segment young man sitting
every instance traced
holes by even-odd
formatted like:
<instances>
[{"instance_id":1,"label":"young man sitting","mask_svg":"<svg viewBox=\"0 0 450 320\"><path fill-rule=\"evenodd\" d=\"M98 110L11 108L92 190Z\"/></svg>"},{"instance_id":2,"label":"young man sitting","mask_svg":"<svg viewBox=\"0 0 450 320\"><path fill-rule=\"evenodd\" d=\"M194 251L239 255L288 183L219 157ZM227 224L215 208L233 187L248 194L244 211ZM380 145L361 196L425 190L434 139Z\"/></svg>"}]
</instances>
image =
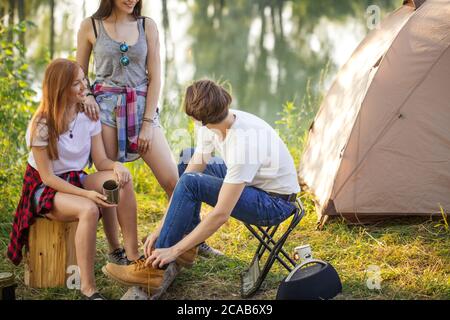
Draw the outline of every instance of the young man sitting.
<instances>
[{"instance_id":1,"label":"young man sitting","mask_svg":"<svg viewBox=\"0 0 450 320\"><path fill-rule=\"evenodd\" d=\"M197 131L197 144L193 155L185 152L181 157L190 160L174 191L168 209L157 230L148 237L144 247L145 258L129 266L123 266L108 264L103 271L112 278L124 284L142 286L155 289L161 286L165 266L175 261L181 265L191 265L195 257L195 248L216 232L231 216L246 223L262 226L276 225L288 218L295 209L295 196L300 190L293 160L286 146L272 127L260 118L246 112L229 109L232 99L230 95L224 88L210 80L200 80L188 87L185 98L185 112L202 126ZM203 202L215 208L202 220L200 218L200 209ZM223 162L211 157L213 151L218 151L223 158Z\"/></svg>"}]
</instances>

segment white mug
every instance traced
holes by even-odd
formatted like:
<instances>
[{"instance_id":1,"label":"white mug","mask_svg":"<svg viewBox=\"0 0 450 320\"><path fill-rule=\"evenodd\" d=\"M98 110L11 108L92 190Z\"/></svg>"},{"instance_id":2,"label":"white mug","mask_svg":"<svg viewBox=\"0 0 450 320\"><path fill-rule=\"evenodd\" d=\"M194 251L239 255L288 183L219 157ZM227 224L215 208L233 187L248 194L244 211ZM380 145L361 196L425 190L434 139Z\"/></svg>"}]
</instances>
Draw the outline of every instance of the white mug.
<instances>
[{"instance_id":1,"label":"white mug","mask_svg":"<svg viewBox=\"0 0 450 320\"><path fill-rule=\"evenodd\" d=\"M295 260L300 260L301 264L302 263L306 261L311 260L313 259L312 254L312 250L310 245L309 244L305 245L296 247L295 246L294 253Z\"/></svg>"}]
</instances>

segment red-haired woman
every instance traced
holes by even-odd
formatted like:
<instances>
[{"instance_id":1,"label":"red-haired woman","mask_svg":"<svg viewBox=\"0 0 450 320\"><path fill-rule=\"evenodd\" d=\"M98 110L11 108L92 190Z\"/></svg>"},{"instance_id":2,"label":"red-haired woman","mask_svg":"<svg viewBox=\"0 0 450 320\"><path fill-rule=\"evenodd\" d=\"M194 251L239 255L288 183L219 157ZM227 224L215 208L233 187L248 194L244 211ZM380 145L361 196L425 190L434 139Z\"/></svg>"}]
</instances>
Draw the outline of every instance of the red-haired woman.
<instances>
[{"instance_id":1,"label":"red-haired woman","mask_svg":"<svg viewBox=\"0 0 450 320\"><path fill-rule=\"evenodd\" d=\"M22 247L27 243L28 229L36 217L43 216L49 219L63 222L78 221L75 239L76 254L81 278L81 291L85 298L94 299L105 299L96 289L94 274L94 263L97 225L101 211L103 216L114 213L117 206L117 213L124 238L126 252L128 257L135 260L139 258L138 249L136 211L136 202L130 173L121 163L112 161L106 155L102 139L100 122L90 120L80 109L86 94L85 74L77 63L64 59L56 59L47 67L43 83L43 94L41 103L31 121L27 131L27 144L31 149L25 174L22 195L15 216L8 253L9 258L16 264L20 263L22 256ZM119 182L120 188L120 203L114 206L105 202L105 197L101 192L104 181L113 179ZM98 172L89 175L82 171L89 162L89 154Z\"/></svg>"}]
</instances>

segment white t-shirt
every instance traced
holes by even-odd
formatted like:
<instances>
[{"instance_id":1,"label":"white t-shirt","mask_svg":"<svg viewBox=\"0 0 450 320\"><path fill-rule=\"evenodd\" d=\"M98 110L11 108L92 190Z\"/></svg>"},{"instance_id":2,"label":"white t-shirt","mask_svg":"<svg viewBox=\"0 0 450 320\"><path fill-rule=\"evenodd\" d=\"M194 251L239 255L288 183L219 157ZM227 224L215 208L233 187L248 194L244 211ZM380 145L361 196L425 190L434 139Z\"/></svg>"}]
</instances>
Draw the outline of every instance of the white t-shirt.
<instances>
[{"instance_id":1,"label":"white t-shirt","mask_svg":"<svg viewBox=\"0 0 450 320\"><path fill-rule=\"evenodd\" d=\"M57 175L71 171L79 171L84 169L88 163L91 149L91 137L101 133L101 125L100 121L92 121L83 113L78 113L75 119L68 125L72 132L73 138L70 138L70 130L61 135L58 140L57 145L59 160L52 160L53 172ZM33 140L33 146L38 147L48 146L48 129L44 121L40 121L37 126L35 138ZM37 166L32 152L30 152L28 158L28 163L37 170ZM27 129L26 138L27 147L30 147L30 124Z\"/></svg>"},{"instance_id":2,"label":"white t-shirt","mask_svg":"<svg viewBox=\"0 0 450 320\"><path fill-rule=\"evenodd\" d=\"M197 138L196 153L211 153L215 150L221 155L227 167L227 173L223 183L235 184L244 183L249 186L253 186L268 192L283 194L299 193L300 189L294 162L285 144L273 128L263 120L249 113L237 110L230 109L230 113L235 114L235 121L227 132L225 140L221 141L221 135L210 130L205 126L197 128Z\"/></svg>"}]
</instances>

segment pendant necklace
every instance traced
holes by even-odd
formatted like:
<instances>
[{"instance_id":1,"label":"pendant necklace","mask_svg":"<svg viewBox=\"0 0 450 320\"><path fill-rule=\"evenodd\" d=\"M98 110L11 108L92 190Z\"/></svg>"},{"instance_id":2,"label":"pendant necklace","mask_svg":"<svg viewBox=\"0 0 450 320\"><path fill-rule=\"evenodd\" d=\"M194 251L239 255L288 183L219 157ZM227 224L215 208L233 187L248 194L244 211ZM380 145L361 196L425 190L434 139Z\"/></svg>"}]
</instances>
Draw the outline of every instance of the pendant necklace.
<instances>
[{"instance_id":1,"label":"pendant necklace","mask_svg":"<svg viewBox=\"0 0 450 320\"><path fill-rule=\"evenodd\" d=\"M78 113L77 113L74 123L71 130L69 127L69 136L72 140L73 138L73 131L75 127L77 121L78 115Z\"/></svg>"}]
</instances>

